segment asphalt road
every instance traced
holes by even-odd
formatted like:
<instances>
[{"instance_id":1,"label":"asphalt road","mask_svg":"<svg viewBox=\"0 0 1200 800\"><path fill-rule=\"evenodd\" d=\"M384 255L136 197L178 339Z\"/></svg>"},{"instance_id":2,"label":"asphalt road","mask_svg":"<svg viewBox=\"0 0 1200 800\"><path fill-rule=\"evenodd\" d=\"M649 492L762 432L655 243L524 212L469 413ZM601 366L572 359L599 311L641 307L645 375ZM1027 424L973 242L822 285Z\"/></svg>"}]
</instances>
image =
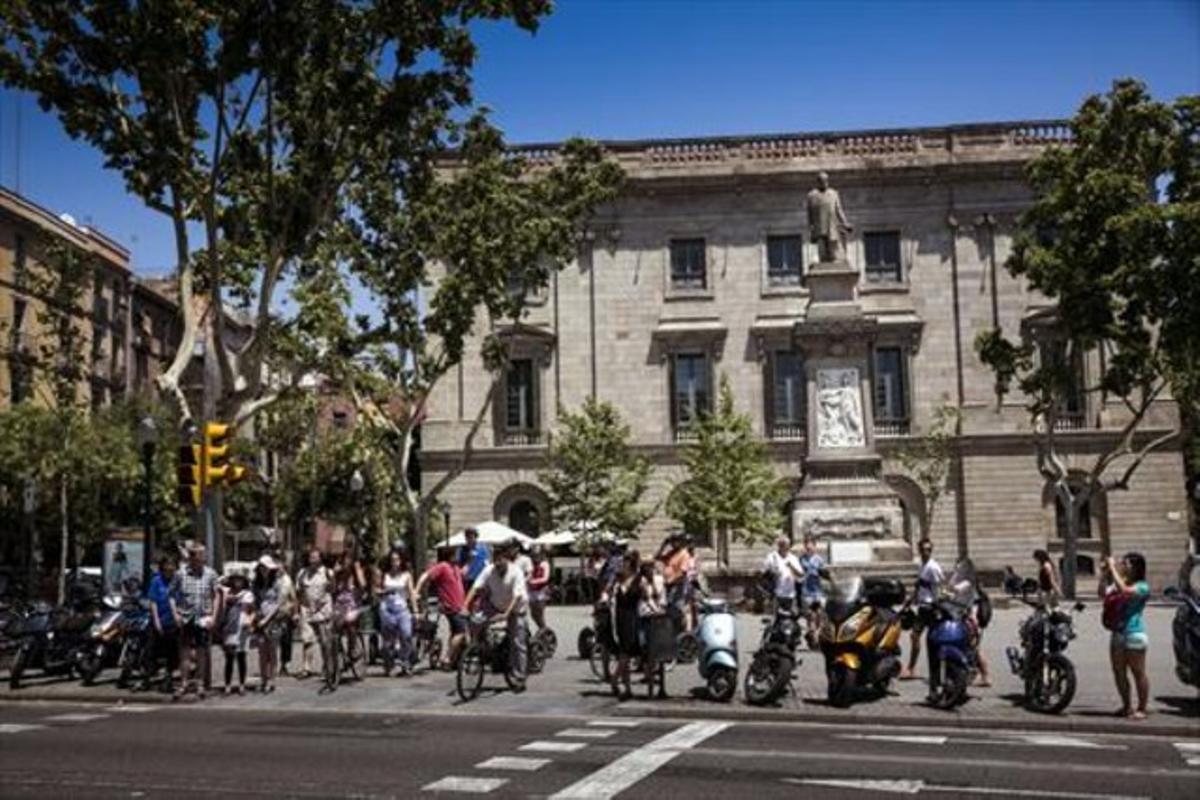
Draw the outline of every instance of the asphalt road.
<instances>
[{"instance_id":1,"label":"asphalt road","mask_svg":"<svg viewBox=\"0 0 1200 800\"><path fill-rule=\"evenodd\" d=\"M478 716L461 713L362 714L332 711L233 710L210 706L121 706L21 702L0 704L0 797L345 797L414 797L459 796L585 798L765 798L1012 797L1057 800L1117 800L1121 798L1194 798L1200 795L1200 739L1050 734L954 729L910 729L795 724L551 716L544 714Z\"/></svg>"}]
</instances>

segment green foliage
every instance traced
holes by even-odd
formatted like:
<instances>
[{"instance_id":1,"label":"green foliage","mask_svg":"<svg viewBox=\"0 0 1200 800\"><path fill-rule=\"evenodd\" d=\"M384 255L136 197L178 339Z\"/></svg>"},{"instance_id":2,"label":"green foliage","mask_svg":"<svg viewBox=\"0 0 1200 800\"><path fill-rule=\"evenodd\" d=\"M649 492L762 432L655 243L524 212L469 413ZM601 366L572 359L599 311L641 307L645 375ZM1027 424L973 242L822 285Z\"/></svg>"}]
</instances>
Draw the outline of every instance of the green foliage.
<instances>
[{"instance_id":1,"label":"green foliage","mask_svg":"<svg viewBox=\"0 0 1200 800\"><path fill-rule=\"evenodd\" d=\"M673 490L667 504L667 513L687 528L696 527L730 533L734 539L749 542L768 541L780 531L781 520L778 511L786 496L785 489L774 470L765 446L754 434L750 416L735 411L732 391L727 376L722 376L717 406L713 413L702 416L692 425L696 438L683 449L683 460L687 473L687 478Z\"/></svg>"},{"instance_id":2,"label":"green foliage","mask_svg":"<svg viewBox=\"0 0 1200 800\"><path fill-rule=\"evenodd\" d=\"M551 441L546 469L538 476L548 489L556 524L575 529L583 536L590 530L612 533L624 538L636 537L638 528L653 514L653 509L638 507L649 481L650 463L632 453L630 428L622 420L618 410L612 403L589 398L577 412L567 412L560 416L561 433Z\"/></svg>"},{"instance_id":3,"label":"green foliage","mask_svg":"<svg viewBox=\"0 0 1200 800\"><path fill-rule=\"evenodd\" d=\"M955 441L959 410L946 402L935 410L931 424L922 436L910 439L896 451L896 458L904 469L916 482L924 494L925 506L923 513L924 534L928 535L936 507L945 489L947 477L955 454Z\"/></svg>"},{"instance_id":4,"label":"green foliage","mask_svg":"<svg viewBox=\"0 0 1200 800\"><path fill-rule=\"evenodd\" d=\"M1030 163L1027 173L1036 200L1022 216L1006 268L1067 311L1054 318L1054 332L1068 354L1104 348L1104 369L1093 389L1126 399L1139 392L1155 394L1165 381L1175 386L1177 398L1200 368L1200 225L1200 97L1183 97L1173 103L1154 102L1140 81L1118 80L1108 95L1088 97L1072 121L1072 145L1048 149ZM1073 388L1069 358L1035 360L1034 342L1013 343L993 331L976 342L981 358L993 367L1004 389L1015 379L1030 397L1035 413L1051 412Z\"/></svg>"}]
</instances>

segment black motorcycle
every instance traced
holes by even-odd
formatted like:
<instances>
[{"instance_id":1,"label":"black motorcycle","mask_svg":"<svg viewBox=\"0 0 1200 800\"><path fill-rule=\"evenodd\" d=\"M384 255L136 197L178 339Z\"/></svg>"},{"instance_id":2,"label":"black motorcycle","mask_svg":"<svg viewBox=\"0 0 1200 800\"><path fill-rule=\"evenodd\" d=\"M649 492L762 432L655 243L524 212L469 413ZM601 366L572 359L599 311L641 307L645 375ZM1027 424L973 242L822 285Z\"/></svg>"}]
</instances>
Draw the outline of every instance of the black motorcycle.
<instances>
[{"instance_id":1,"label":"black motorcycle","mask_svg":"<svg viewBox=\"0 0 1200 800\"><path fill-rule=\"evenodd\" d=\"M1200 556L1188 556L1181 568L1178 585L1167 587L1164 591L1164 596L1179 604L1172 625L1176 675L1181 682L1200 690Z\"/></svg>"},{"instance_id":2,"label":"black motorcycle","mask_svg":"<svg viewBox=\"0 0 1200 800\"><path fill-rule=\"evenodd\" d=\"M31 669L40 670L47 675L69 675L79 669L79 660L90 641L89 633L97 617L93 606L54 608L46 603L36 603L15 626L15 633L20 642L10 670L9 683L11 689L18 689L26 672Z\"/></svg>"},{"instance_id":3,"label":"black motorcycle","mask_svg":"<svg viewBox=\"0 0 1200 800\"><path fill-rule=\"evenodd\" d=\"M1064 655L1069 643L1075 636L1072 615L1068 612L1051 607L1038 594L1038 582L1032 578L1020 583L1020 593L1011 585L1005 585L1008 591L1033 608L1033 612L1020 626L1020 648L1008 646L1006 653L1012 672L1023 681L1025 706L1032 711L1050 714L1061 713L1071 702L1075 693L1077 680L1074 664ZM1077 602L1072 609L1076 612L1084 610L1083 604Z\"/></svg>"},{"instance_id":4,"label":"black motorcycle","mask_svg":"<svg viewBox=\"0 0 1200 800\"><path fill-rule=\"evenodd\" d=\"M753 705L767 705L776 701L791 685L794 669L800 662L796 655L803 633L799 611L778 604L773 615L763 619L764 627L759 646L753 655L744 680L744 691L747 702Z\"/></svg>"}]
</instances>

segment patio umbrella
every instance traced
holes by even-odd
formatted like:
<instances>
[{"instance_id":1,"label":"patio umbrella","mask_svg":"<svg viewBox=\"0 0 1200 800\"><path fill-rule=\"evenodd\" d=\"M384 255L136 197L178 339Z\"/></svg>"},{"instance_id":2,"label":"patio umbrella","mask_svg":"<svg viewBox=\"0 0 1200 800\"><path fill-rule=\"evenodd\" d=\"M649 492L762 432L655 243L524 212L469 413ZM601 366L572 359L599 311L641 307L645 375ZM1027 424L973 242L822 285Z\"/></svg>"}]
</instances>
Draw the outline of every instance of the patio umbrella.
<instances>
[{"instance_id":1,"label":"patio umbrella","mask_svg":"<svg viewBox=\"0 0 1200 800\"><path fill-rule=\"evenodd\" d=\"M496 521L486 521L473 526L478 532L480 542L491 545L498 545L505 544L515 539L524 547L527 547L536 540L531 537ZM460 546L466 543L464 532L460 531L449 539L447 543L451 546Z\"/></svg>"}]
</instances>

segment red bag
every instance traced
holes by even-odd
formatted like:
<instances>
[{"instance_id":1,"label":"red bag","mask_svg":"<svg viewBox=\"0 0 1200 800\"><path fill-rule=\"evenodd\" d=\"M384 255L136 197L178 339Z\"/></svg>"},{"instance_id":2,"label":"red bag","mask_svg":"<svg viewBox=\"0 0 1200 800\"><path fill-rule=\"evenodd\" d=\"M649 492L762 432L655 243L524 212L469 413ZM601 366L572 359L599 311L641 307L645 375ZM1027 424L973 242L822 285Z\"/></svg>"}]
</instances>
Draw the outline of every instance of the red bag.
<instances>
[{"instance_id":1,"label":"red bag","mask_svg":"<svg viewBox=\"0 0 1200 800\"><path fill-rule=\"evenodd\" d=\"M1117 632L1123 630L1126 620L1126 594L1118 589L1107 593L1103 600L1102 624L1106 630Z\"/></svg>"}]
</instances>

